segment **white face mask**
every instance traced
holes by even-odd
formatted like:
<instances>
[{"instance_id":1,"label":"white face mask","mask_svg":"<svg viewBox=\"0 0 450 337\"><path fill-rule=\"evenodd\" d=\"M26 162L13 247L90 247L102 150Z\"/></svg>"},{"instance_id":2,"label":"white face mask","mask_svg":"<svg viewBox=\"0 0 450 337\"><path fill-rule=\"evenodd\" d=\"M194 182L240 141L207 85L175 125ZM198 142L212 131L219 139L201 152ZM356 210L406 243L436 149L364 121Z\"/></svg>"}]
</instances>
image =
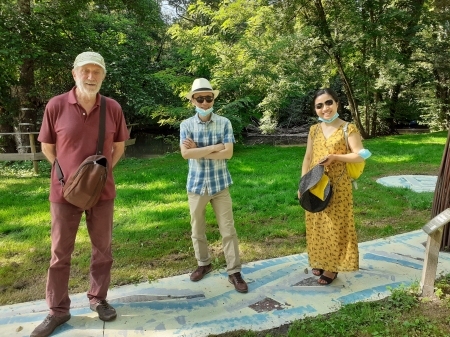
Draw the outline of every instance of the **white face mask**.
<instances>
[{"instance_id":1,"label":"white face mask","mask_svg":"<svg viewBox=\"0 0 450 337\"><path fill-rule=\"evenodd\" d=\"M205 110L196 106L195 109L198 114L204 117L205 117L209 115L213 112L213 107L209 108L210 109Z\"/></svg>"},{"instance_id":2,"label":"white face mask","mask_svg":"<svg viewBox=\"0 0 450 337\"><path fill-rule=\"evenodd\" d=\"M337 112L332 118L328 119L324 119L321 117L318 118L320 122L321 121L327 123L331 123L339 117L339 115Z\"/></svg>"}]
</instances>

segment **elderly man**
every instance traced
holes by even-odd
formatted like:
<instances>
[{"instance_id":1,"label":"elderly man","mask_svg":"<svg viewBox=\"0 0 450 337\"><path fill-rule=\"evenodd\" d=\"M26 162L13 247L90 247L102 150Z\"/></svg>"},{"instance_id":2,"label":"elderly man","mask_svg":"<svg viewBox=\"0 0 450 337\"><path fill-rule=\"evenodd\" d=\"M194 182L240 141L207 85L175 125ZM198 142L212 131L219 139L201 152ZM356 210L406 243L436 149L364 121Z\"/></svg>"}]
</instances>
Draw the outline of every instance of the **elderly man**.
<instances>
[{"instance_id":1,"label":"elderly man","mask_svg":"<svg viewBox=\"0 0 450 337\"><path fill-rule=\"evenodd\" d=\"M124 145L129 136L121 107L115 100L105 97L106 109L105 134L103 152L108 162L108 174L106 183L99 201L90 209L84 210L66 201L62 194L62 190L54 165L56 158L65 176L70 177L87 156L96 154L99 129L99 121L101 98L99 91L106 74L105 62L100 54L93 52L83 52L76 57L73 67L72 73L76 86L68 92L50 99L46 107L38 139L41 143L43 153L52 165L50 189L51 235L51 259L47 277L46 300L49 307L49 314L41 324L32 332L31 337L48 337L57 327L70 319L70 301L68 290L71 258L81 217L85 213L86 223L91 242L92 252L90 270L90 288L87 294L91 310L96 311L101 320L108 321L115 319L117 314L114 308L107 303L106 299L110 281L111 268L113 261L111 249L114 199L116 195L112 169L118 162L124 151Z\"/></svg>"},{"instance_id":2,"label":"elderly man","mask_svg":"<svg viewBox=\"0 0 450 337\"><path fill-rule=\"evenodd\" d=\"M241 274L241 264L236 230L234 224L232 208L232 201L229 191L229 186L233 183L227 167L227 160L232 158L234 138L231 122L227 118L218 115L213 112L214 101L219 94L219 90L213 90L208 80L203 78L198 78L193 82L191 91L186 96L191 102L195 108L196 114L182 122L180 126L180 143L181 153L184 158L189 160L189 170L187 182L187 188L191 219L192 240L198 267L190 276L190 280L195 282L199 281L212 270L211 257L209 253L206 235L206 228L205 209L208 203L211 203L217 219L218 225L222 238L222 244L227 265L228 281L234 285L236 291L243 293L248 292L248 287Z\"/></svg>"}]
</instances>

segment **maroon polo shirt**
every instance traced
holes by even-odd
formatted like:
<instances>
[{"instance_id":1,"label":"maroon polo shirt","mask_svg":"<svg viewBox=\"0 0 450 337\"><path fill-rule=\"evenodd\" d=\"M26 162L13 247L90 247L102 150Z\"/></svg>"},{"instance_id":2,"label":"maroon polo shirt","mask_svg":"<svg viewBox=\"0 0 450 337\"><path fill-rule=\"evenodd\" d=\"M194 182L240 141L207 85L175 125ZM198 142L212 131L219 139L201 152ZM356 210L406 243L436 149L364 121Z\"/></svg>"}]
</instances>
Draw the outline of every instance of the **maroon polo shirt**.
<instances>
[{"instance_id":1,"label":"maroon polo shirt","mask_svg":"<svg viewBox=\"0 0 450 337\"><path fill-rule=\"evenodd\" d=\"M76 102L75 87L71 91L52 98L46 106L38 140L43 143L56 144L56 156L64 175L66 182L69 177L88 156L96 154L99 126L100 104L100 95L97 93L97 100L93 109L88 116L84 109ZM107 158L109 167L107 181L100 200L114 199L116 194L112 169L112 153L113 143L126 141L129 136L121 106L113 99L106 97L106 117L105 138L103 148L103 155ZM67 203L62 194L62 188L53 165L52 169L49 201L57 203Z\"/></svg>"}]
</instances>

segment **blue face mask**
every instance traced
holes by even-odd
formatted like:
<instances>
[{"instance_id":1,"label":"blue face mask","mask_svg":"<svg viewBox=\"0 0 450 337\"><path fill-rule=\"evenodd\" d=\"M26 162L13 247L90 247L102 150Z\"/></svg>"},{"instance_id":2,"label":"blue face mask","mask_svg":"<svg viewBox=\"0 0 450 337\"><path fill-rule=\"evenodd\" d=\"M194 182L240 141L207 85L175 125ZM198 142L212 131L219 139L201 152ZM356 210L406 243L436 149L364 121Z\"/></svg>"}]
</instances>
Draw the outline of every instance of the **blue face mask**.
<instances>
[{"instance_id":1,"label":"blue face mask","mask_svg":"<svg viewBox=\"0 0 450 337\"><path fill-rule=\"evenodd\" d=\"M196 106L195 109L196 112L200 115L204 117L206 117L212 113L213 111L213 107L209 108L210 109L205 110Z\"/></svg>"},{"instance_id":2,"label":"blue face mask","mask_svg":"<svg viewBox=\"0 0 450 337\"><path fill-rule=\"evenodd\" d=\"M327 123L331 123L339 117L339 115L337 112L332 118L328 119L324 119L320 117L319 118L318 117L319 121Z\"/></svg>"}]
</instances>

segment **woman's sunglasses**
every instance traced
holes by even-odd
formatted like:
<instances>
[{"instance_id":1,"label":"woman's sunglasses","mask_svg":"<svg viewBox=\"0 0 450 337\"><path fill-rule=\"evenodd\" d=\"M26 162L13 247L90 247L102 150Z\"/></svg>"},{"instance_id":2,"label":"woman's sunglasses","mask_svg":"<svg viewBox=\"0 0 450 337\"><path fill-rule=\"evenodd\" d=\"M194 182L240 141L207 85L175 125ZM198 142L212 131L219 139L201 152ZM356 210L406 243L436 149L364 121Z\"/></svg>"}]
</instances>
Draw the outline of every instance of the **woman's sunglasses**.
<instances>
[{"instance_id":1,"label":"woman's sunglasses","mask_svg":"<svg viewBox=\"0 0 450 337\"><path fill-rule=\"evenodd\" d=\"M332 100L328 100L323 103L319 103L315 105L315 109L319 110L323 108L325 103L326 106L330 106L333 105L334 101Z\"/></svg>"},{"instance_id":2,"label":"woman's sunglasses","mask_svg":"<svg viewBox=\"0 0 450 337\"><path fill-rule=\"evenodd\" d=\"M196 97L195 99L198 103L202 103L206 100L207 103L209 103L213 102L214 98L215 97L207 96L198 96L200 97Z\"/></svg>"}]
</instances>

